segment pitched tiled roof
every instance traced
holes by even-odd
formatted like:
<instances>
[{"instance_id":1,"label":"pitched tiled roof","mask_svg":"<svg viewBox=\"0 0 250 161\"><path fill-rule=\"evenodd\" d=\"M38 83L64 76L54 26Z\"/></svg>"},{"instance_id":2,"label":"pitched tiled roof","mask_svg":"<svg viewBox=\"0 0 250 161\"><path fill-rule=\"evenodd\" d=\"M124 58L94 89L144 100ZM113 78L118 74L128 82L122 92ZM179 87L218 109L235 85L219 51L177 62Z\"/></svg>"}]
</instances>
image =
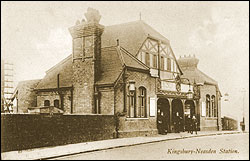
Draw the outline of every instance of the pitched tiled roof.
<instances>
[{"instance_id":1,"label":"pitched tiled roof","mask_svg":"<svg viewBox=\"0 0 250 161\"><path fill-rule=\"evenodd\" d=\"M102 68L101 75L99 81L97 81L97 84L110 84L114 83L116 79L117 79L119 75L122 71L123 67L122 68L122 63L119 57L117 47L107 47L101 49L101 70Z\"/></svg>"},{"instance_id":2,"label":"pitched tiled roof","mask_svg":"<svg viewBox=\"0 0 250 161\"><path fill-rule=\"evenodd\" d=\"M186 69L182 69L183 73L184 74L180 77L187 78L188 78L192 84L195 80L196 83L203 83L201 84L207 83L211 84L218 85L217 81L216 81L210 77L208 76L204 73L198 69L196 68L184 68Z\"/></svg>"},{"instance_id":3,"label":"pitched tiled roof","mask_svg":"<svg viewBox=\"0 0 250 161\"><path fill-rule=\"evenodd\" d=\"M12 98L14 98L18 91L19 90L23 90L21 89L26 88L31 89L31 90L36 88L38 84L41 80L42 79L34 79L36 80L32 80L20 81L17 85L17 86L14 91L11 97Z\"/></svg>"},{"instance_id":4,"label":"pitched tiled roof","mask_svg":"<svg viewBox=\"0 0 250 161\"><path fill-rule=\"evenodd\" d=\"M68 87L72 86L72 72L73 74L72 65L72 55L69 55L69 56L60 62L49 70L47 71L45 76L41 81L36 88L37 89L42 89L57 88L57 74L59 74L59 76L60 84L59 82L60 87Z\"/></svg>"},{"instance_id":5,"label":"pitched tiled roof","mask_svg":"<svg viewBox=\"0 0 250 161\"><path fill-rule=\"evenodd\" d=\"M102 47L115 46L117 42L117 39L119 39L119 44L127 50L133 55L136 55L139 49L142 45L143 43L149 35L153 37L162 41L169 42L169 40L163 36L158 32L155 30L150 26L140 19L139 21L134 21L132 22L115 25L110 26L106 26L102 35Z\"/></svg>"},{"instance_id":6,"label":"pitched tiled roof","mask_svg":"<svg viewBox=\"0 0 250 161\"><path fill-rule=\"evenodd\" d=\"M149 70L149 68L138 60L138 59L131 54L123 48L122 47L114 46L112 47L110 47L102 48L102 52L101 63L102 73L100 78L97 82L97 84L113 84L117 79L125 66L143 70Z\"/></svg>"},{"instance_id":7,"label":"pitched tiled roof","mask_svg":"<svg viewBox=\"0 0 250 161\"><path fill-rule=\"evenodd\" d=\"M101 62L102 74L99 81L96 82L99 84L110 84L115 82L122 70L124 65L125 66L144 70L148 70L149 68L134 57L141 46L146 39L149 35L162 41L168 42L170 41L144 22L140 20L137 21L121 24L109 26L106 26L102 35L102 47ZM57 74L60 74L60 87L68 87L72 86L72 60L71 62L72 54L65 59L47 71L45 76L38 85L36 89L40 89L57 88ZM119 43L123 48L114 47L117 45L117 39L119 39Z\"/></svg>"}]
</instances>

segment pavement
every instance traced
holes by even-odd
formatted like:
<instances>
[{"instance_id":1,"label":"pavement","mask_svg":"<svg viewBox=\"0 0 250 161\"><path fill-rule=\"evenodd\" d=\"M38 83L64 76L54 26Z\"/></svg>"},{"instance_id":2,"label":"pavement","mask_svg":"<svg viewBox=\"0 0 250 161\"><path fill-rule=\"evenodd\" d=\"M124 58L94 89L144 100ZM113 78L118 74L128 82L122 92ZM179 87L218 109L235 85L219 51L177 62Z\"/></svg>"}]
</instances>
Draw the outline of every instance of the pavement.
<instances>
[{"instance_id":1,"label":"pavement","mask_svg":"<svg viewBox=\"0 0 250 161\"><path fill-rule=\"evenodd\" d=\"M184 139L186 138L197 137L217 135L221 135L232 134L243 133L239 131L199 131L198 134L191 134L186 132L178 133L170 133L166 135L149 136L141 137L125 138L121 138L106 140L97 141L72 144L58 146L52 147L45 147L25 150L19 151L13 151L1 153L1 160L37 160L52 159L57 157L61 157L71 155L84 153L103 150L111 149L115 148L124 147L143 144L158 142L170 140Z\"/></svg>"}]
</instances>

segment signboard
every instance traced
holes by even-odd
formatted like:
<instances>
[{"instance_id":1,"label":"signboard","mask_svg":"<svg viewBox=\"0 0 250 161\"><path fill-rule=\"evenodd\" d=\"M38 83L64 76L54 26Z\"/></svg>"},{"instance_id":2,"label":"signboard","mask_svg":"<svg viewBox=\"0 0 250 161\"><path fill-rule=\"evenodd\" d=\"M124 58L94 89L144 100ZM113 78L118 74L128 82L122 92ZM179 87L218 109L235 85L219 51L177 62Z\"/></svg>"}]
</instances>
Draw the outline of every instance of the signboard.
<instances>
[{"instance_id":1,"label":"signboard","mask_svg":"<svg viewBox=\"0 0 250 161\"><path fill-rule=\"evenodd\" d=\"M161 84L162 90L172 91L176 91L176 84L171 82L169 82L161 81Z\"/></svg>"},{"instance_id":2,"label":"signboard","mask_svg":"<svg viewBox=\"0 0 250 161\"><path fill-rule=\"evenodd\" d=\"M206 115L206 103L204 102L202 102L201 114L204 118Z\"/></svg>"},{"instance_id":3,"label":"signboard","mask_svg":"<svg viewBox=\"0 0 250 161\"><path fill-rule=\"evenodd\" d=\"M150 116L155 116L156 110L156 103L155 98L150 98Z\"/></svg>"},{"instance_id":4,"label":"signboard","mask_svg":"<svg viewBox=\"0 0 250 161\"><path fill-rule=\"evenodd\" d=\"M186 94L189 90L189 85L185 84L181 84L181 92L186 92ZM190 89L193 93L193 87L194 86L190 85Z\"/></svg>"}]
</instances>

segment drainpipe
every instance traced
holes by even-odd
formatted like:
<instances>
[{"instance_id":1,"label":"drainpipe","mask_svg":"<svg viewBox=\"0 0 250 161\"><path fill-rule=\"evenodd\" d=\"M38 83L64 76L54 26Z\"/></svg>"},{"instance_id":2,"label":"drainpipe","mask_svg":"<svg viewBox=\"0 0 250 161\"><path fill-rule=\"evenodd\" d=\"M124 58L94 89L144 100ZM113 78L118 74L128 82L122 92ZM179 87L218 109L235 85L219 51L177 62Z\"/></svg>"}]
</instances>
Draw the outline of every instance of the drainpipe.
<instances>
[{"instance_id":1,"label":"drainpipe","mask_svg":"<svg viewBox=\"0 0 250 161\"><path fill-rule=\"evenodd\" d=\"M123 112L126 113L127 112L126 105L127 100L126 97L127 99L126 95L127 97L126 84L126 68L124 69L123 78L123 88L124 102L124 107Z\"/></svg>"},{"instance_id":2,"label":"drainpipe","mask_svg":"<svg viewBox=\"0 0 250 161\"><path fill-rule=\"evenodd\" d=\"M71 114L73 114L73 84L72 87L70 91L71 91Z\"/></svg>"}]
</instances>

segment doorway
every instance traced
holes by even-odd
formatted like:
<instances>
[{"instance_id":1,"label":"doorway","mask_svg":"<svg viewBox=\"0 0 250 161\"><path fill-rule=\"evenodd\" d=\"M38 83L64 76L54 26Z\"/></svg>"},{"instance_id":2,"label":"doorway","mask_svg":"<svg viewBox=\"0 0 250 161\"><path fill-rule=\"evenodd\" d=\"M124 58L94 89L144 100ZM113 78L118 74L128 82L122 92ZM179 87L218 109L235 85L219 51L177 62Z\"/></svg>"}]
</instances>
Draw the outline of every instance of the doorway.
<instances>
[{"instance_id":1,"label":"doorway","mask_svg":"<svg viewBox=\"0 0 250 161\"><path fill-rule=\"evenodd\" d=\"M157 102L157 127L159 131L163 131L167 130L168 133L170 130L170 105L168 99L164 98L159 98Z\"/></svg>"},{"instance_id":2,"label":"doorway","mask_svg":"<svg viewBox=\"0 0 250 161\"><path fill-rule=\"evenodd\" d=\"M177 125L178 129L177 131L176 127L175 128L175 132L178 131L185 131L184 130L184 114L182 101L179 99L173 99L172 104L172 121L175 125L175 123L179 125Z\"/></svg>"}]
</instances>

